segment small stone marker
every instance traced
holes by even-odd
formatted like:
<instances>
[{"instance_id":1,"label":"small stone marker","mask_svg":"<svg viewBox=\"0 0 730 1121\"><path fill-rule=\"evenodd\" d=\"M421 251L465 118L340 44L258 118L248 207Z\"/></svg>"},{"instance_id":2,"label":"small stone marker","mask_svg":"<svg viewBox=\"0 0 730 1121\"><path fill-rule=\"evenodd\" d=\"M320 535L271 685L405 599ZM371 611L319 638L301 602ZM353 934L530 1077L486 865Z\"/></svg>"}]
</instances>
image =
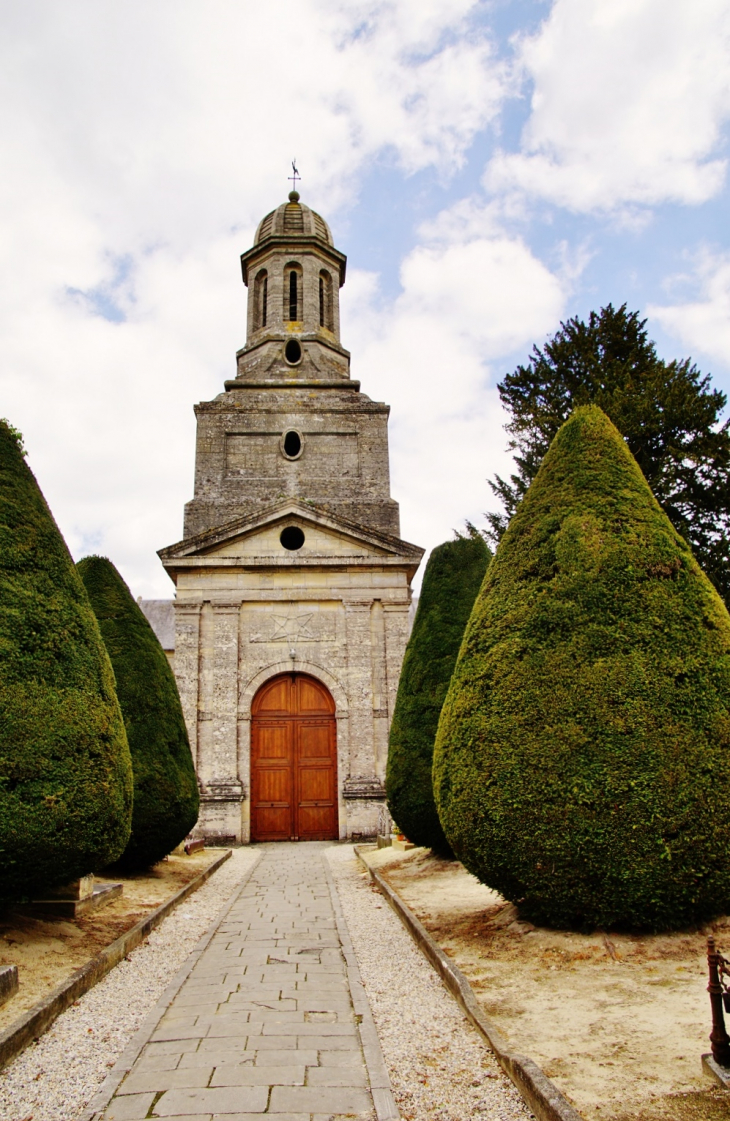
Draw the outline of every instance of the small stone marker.
<instances>
[{"instance_id":1,"label":"small stone marker","mask_svg":"<svg viewBox=\"0 0 730 1121\"><path fill-rule=\"evenodd\" d=\"M93 895L95 878L93 874L89 874L71 882L51 890L47 893L50 897L68 900L73 900L78 901L87 899Z\"/></svg>"},{"instance_id":2,"label":"small stone marker","mask_svg":"<svg viewBox=\"0 0 730 1121\"><path fill-rule=\"evenodd\" d=\"M0 1004L4 1003L17 992L19 986L17 965L10 965L0 966Z\"/></svg>"},{"instance_id":3,"label":"small stone marker","mask_svg":"<svg viewBox=\"0 0 730 1121\"><path fill-rule=\"evenodd\" d=\"M32 917L41 917L55 919L66 918L74 919L108 904L121 895L124 887L121 883L111 883L95 884L94 874L89 874L67 884L48 891L46 898L32 900L31 902L17 905L12 909L18 913Z\"/></svg>"}]
</instances>

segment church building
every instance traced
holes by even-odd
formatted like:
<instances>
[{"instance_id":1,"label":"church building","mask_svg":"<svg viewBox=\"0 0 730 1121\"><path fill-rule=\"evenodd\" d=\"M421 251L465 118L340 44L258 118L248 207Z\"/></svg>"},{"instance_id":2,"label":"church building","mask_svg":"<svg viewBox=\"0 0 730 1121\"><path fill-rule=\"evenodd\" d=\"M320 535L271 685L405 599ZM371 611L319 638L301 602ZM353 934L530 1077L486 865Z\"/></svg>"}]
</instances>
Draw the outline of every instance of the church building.
<instances>
[{"instance_id":1,"label":"church building","mask_svg":"<svg viewBox=\"0 0 730 1121\"><path fill-rule=\"evenodd\" d=\"M374 834L383 800L389 729L407 637L411 584L424 550L400 539L399 510L389 491L388 405L370 400L350 376L350 355L340 342L339 290L345 280L346 257L335 248L328 224L292 191L288 201L264 218L240 264L248 294L247 344L237 354L237 374L214 400L198 404L194 498L186 505L183 540L160 551L161 561L176 586L174 665L201 792L200 835L230 841L358 838Z\"/></svg>"}]
</instances>

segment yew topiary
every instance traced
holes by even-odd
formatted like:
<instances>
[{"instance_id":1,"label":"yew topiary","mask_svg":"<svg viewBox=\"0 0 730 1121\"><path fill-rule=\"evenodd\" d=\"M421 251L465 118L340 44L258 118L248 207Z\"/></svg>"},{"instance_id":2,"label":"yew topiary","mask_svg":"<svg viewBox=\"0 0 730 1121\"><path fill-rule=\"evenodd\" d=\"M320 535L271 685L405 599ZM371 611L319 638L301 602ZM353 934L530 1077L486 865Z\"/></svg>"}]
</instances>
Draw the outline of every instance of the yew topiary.
<instances>
[{"instance_id":1,"label":"yew topiary","mask_svg":"<svg viewBox=\"0 0 730 1121\"><path fill-rule=\"evenodd\" d=\"M93 607L116 676L117 690L131 752L134 783L134 802L131 837L118 863L121 868L135 869L146 867L161 859L183 840L198 820L199 793L184 718L172 669L155 634L119 572L108 558L90 556L80 561L77 566Z\"/></svg>"},{"instance_id":2,"label":"yew topiary","mask_svg":"<svg viewBox=\"0 0 730 1121\"><path fill-rule=\"evenodd\" d=\"M88 598L65 543L25 459L19 434L6 422L0 420L0 900L39 896L46 890L99 869L121 855L129 837L132 806L132 779L130 754L115 689L113 672Z\"/></svg>"},{"instance_id":3,"label":"yew topiary","mask_svg":"<svg viewBox=\"0 0 730 1121\"><path fill-rule=\"evenodd\" d=\"M537 921L561 927L679 928L730 911L730 618L724 604L657 502L620 434L598 406L578 408L558 432L496 551L472 614L441 715L434 754L434 791L446 837L467 868Z\"/></svg>"},{"instance_id":4,"label":"yew topiary","mask_svg":"<svg viewBox=\"0 0 730 1121\"><path fill-rule=\"evenodd\" d=\"M391 728L386 779L388 804L394 819L410 840L445 856L452 855L438 817L434 800L431 775L434 743L440 713L472 606L483 579L490 553L482 536L474 530L469 536L461 536L434 549L427 564L412 632L405 654Z\"/></svg>"}]
</instances>

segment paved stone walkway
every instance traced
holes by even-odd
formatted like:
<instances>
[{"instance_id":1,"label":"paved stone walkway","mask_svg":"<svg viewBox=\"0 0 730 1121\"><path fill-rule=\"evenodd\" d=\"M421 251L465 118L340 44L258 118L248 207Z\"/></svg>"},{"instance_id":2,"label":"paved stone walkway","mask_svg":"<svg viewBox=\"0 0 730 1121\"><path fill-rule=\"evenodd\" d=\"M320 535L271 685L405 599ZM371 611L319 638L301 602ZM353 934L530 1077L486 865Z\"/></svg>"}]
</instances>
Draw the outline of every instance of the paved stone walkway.
<instances>
[{"instance_id":1,"label":"paved stone walkway","mask_svg":"<svg viewBox=\"0 0 730 1121\"><path fill-rule=\"evenodd\" d=\"M329 1121L354 1115L379 1121L395 1121L398 1117L380 1047L331 874L324 858L325 843L263 844L261 858L166 1009L147 1028L148 1040L125 1075L122 1059L115 1094L103 1112L93 1115L106 1121L135 1121L152 1116L180 1121L246 1121L274 1117L279 1121Z\"/></svg>"}]
</instances>

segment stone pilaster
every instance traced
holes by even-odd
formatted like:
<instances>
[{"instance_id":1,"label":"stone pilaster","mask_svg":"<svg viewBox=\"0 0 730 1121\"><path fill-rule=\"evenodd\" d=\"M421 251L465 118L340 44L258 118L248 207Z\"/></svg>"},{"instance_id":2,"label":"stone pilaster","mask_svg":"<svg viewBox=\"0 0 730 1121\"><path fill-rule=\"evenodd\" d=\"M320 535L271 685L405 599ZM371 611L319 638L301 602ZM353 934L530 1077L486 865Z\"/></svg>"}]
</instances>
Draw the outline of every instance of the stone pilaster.
<instances>
[{"instance_id":1,"label":"stone pilaster","mask_svg":"<svg viewBox=\"0 0 730 1121\"><path fill-rule=\"evenodd\" d=\"M373 742L375 774L384 782L388 748L389 723L385 625L382 600L376 599L372 602L370 614L370 648L371 658Z\"/></svg>"},{"instance_id":2,"label":"stone pilaster","mask_svg":"<svg viewBox=\"0 0 730 1121\"><path fill-rule=\"evenodd\" d=\"M238 636L240 604L212 604L214 627L213 678L212 707L212 754L214 762L214 777L217 782L240 784L237 745L238 671Z\"/></svg>"},{"instance_id":3,"label":"stone pilaster","mask_svg":"<svg viewBox=\"0 0 730 1121\"><path fill-rule=\"evenodd\" d=\"M197 728L197 772L201 790L205 792L210 782L215 776L215 765L213 755L213 674L214 652L214 621L212 608L210 602L204 602L201 607L199 625Z\"/></svg>"},{"instance_id":4,"label":"stone pilaster","mask_svg":"<svg viewBox=\"0 0 730 1121\"><path fill-rule=\"evenodd\" d=\"M372 674L370 645L371 641L370 615L372 600L369 596L366 600L345 600L345 625L348 691L350 707L350 745L349 776L373 775L373 735L371 690Z\"/></svg>"},{"instance_id":5,"label":"stone pilaster","mask_svg":"<svg viewBox=\"0 0 730 1121\"><path fill-rule=\"evenodd\" d=\"M175 601L175 674L193 758L197 770L198 755L199 645L200 616L201 604L194 602L183 602Z\"/></svg>"},{"instance_id":6,"label":"stone pilaster","mask_svg":"<svg viewBox=\"0 0 730 1121\"><path fill-rule=\"evenodd\" d=\"M202 735L201 804L200 830L204 835L220 837L241 842L241 804L243 792L238 770L237 725L238 690L238 617L240 608L237 603L212 603L204 606L201 616L201 681L203 685L203 703L200 714Z\"/></svg>"},{"instance_id":7,"label":"stone pilaster","mask_svg":"<svg viewBox=\"0 0 730 1121\"><path fill-rule=\"evenodd\" d=\"M237 773L242 785L242 800L240 809L241 821L241 843L248 843L250 839L250 761L251 739L251 719L250 704L245 703L242 693L249 675L249 657L250 625L245 601L238 610L238 663L236 673L237 690L236 713L236 733Z\"/></svg>"},{"instance_id":8,"label":"stone pilaster","mask_svg":"<svg viewBox=\"0 0 730 1121\"><path fill-rule=\"evenodd\" d=\"M409 603L404 603L384 604L385 651L387 683L388 733L392 721L401 669L409 634Z\"/></svg>"}]
</instances>

